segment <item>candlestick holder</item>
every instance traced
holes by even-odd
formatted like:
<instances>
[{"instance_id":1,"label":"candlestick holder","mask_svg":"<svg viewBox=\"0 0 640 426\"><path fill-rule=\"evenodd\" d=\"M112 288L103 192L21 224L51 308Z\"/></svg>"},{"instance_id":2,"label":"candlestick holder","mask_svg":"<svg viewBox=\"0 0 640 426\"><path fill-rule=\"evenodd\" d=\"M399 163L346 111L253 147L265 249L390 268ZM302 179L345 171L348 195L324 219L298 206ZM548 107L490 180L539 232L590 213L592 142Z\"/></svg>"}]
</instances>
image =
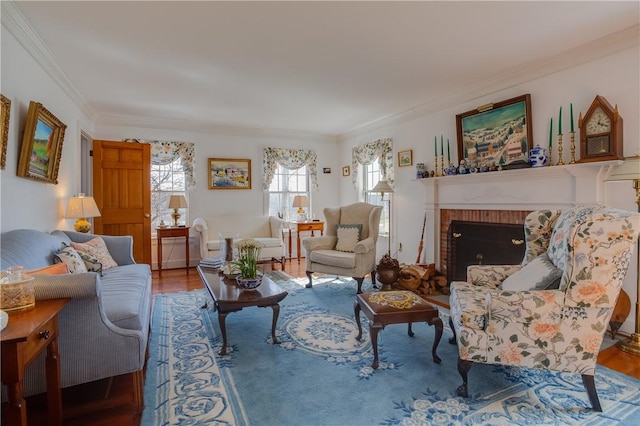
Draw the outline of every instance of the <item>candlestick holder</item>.
<instances>
[{"instance_id":1,"label":"candlestick holder","mask_svg":"<svg viewBox=\"0 0 640 426\"><path fill-rule=\"evenodd\" d=\"M575 154L575 131L571 131L573 132L570 132L570 159L569 164L574 164L576 163Z\"/></svg>"},{"instance_id":2,"label":"candlestick holder","mask_svg":"<svg viewBox=\"0 0 640 426\"><path fill-rule=\"evenodd\" d=\"M558 137L558 161L556 164L557 166L566 164L563 161L563 149L562 144L563 134L558 134L557 139Z\"/></svg>"},{"instance_id":3,"label":"candlestick holder","mask_svg":"<svg viewBox=\"0 0 640 426\"><path fill-rule=\"evenodd\" d=\"M439 156L435 155L435 160L434 158L435 166L435 175L436 177L440 176L439 174L438 161L438 157Z\"/></svg>"},{"instance_id":4,"label":"candlestick holder","mask_svg":"<svg viewBox=\"0 0 640 426\"><path fill-rule=\"evenodd\" d=\"M440 173L440 176L444 176L444 155L441 155Z\"/></svg>"}]
</instances>

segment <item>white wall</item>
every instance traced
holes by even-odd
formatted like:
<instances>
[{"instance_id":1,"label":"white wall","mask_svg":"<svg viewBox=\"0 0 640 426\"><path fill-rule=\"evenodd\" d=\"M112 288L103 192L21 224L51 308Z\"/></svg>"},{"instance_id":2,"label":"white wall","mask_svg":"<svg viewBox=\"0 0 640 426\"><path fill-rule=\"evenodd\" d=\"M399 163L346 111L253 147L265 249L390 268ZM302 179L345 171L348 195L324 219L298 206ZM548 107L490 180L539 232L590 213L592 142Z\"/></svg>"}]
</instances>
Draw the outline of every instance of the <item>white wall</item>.
<instances>
[{"instance_id":1,"label":"white wall","mask_svg":"<svg viewBox=\"0 0 640 426\"><path fill-rule=\"evenodd\" d=\"M1 199L0 220L0 230L4 231L20 228L31 228L48 231L58 228L63 229L73 229L73 220L64 220L64 214L68 198L80 191L80 170L78 166L80 162L80 135L81 129L91 130L92 125L89 120L45 71L25 50L7 30L3 24L1 35L2 60L1 67L1 93L11 100L11 113L8 140L6 169L0 172L0 195ZM30 101L40 102L57 118L67 125L58 175L58 184L54 185L16 176L19 155L28 107Z\"/></svg>"},{"instance_id":2,"label":"white wall","mask_svg":"<svg viewBox=\"0 0 640 426\"><path fill-rule=\"evenodd\" d=\"M415 180L415 163L425 162L430 170L434 168L434 136L444 135L445 145L447 137L451 142L452 161L457 161L456 115L490 102L497 102L528 93L532 96L533 143L548 146L549 118L554 117L556 135L559 107L563 105L564 163L568 162L569 103L573 102L576 131L578 123L578 113L586 111L597 94L604 96L611 104L617 104L624 121L624 156L640 155L640 87L639 52L637 46L612 55L492 93L465 103L449 106L445 99L441 110L404 120L400 117L385 125L374 125L370 130L365 128L344 137L341 149L344 164L351 164L351 147L383 138L393 138L395 160L399 150L413 149L414 167L395 168L396 185L393 200L393 230L392 253L396 252L398 243L402 243L404 251L396 255L401 262L413 263L416 258L427 194L424 183ZM631 182L604 183L606 204L631 211L636 211L635 194ZM437 260L433 240L439 238L434 227L428 224L425 240L426 260L433 263ZM632 300L636 301L636 258L635 254L623 287ZM341 204L355 200L356 194L350 181L343 180L341 184ZM633 331L633 313L620 330L628 332ZM557 162L557 150L554 154L554 162ZM458 179L474 179L462 176ZM555 191L552 185L547 191ZM579 146L579 132L576 137ZM554 148L558 144L554 138Z\"/></svg>"}]
</instances>

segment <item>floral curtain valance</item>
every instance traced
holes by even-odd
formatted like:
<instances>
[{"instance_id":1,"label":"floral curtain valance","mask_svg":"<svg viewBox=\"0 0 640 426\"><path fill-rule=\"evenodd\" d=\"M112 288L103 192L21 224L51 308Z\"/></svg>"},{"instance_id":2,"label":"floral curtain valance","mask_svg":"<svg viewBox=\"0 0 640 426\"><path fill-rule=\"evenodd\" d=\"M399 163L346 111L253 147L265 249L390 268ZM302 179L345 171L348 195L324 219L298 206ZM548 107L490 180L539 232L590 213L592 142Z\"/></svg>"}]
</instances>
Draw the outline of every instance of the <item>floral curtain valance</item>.
<instances>
[{"instance_id":1,"label":"floral curtain valance","mask_svg":"<svg viewBox=\"0 0 640 426\"><path fill-rule=\"evenodd\" d=\"M278 164L290 170L298 169L306 165L308 169L311 180L311 185L314 190L318 190L317 177L317 156L315 151L303 149L266 148L265 148L263 158L263 189L268 190L273 179L274 174L277 169Z\"/></svg>"},{"instance_id":2,"label":"floral curtain valance","mask_svg":"<svg viewBox=\"0 0 640 426\"><path fill-rule=\"evenodd\" d=\"M163 141L136 139L125 139L124 142L143 143L151 145L151 160L152 164L167 164L172 162L179 158L185 173L186 186L188 190L195 188L195 177L194 144L190 142Z\"/></svg>"},{"instance_id":3,"label":"floral curtain valance","mask_svg":"<svg viewBox=\"0 0 640 426\"><path fill-rule=\"evenodd\" d=\"M392 138L382 139L352 148L352 182L357 189L358 176L357 178L359 164L367 165L378 159L383 176L392 187L394 184L394 173L393 154Z\"/></svg>"}]
</instances>

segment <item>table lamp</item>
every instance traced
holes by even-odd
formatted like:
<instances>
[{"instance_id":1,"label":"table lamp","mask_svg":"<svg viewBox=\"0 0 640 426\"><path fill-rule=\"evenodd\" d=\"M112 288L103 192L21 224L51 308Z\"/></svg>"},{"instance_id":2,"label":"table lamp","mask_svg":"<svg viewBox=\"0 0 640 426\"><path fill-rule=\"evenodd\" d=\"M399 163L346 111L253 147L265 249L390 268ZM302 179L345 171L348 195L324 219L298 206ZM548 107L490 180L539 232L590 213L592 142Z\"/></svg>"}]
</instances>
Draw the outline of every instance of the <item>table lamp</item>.
<instances>
[{"instance_id":1,"label":"table lamp","mask_svg":"<svg viewBox=\"0 0 640 426\"><path fill-rule=\"evenodd\" d=\"M381 199L384 200L384 193L394 193L393 189L386 180L382 180L369 192L377 193L381 193ZM391 253L391 227L392 229L391 222L391 200L390 196L388 200L389 222L389 228L388 249L388 253L389 257Z\"/></svg>"},{"instance_id":2,"label":"table lamp","mask_svg":"<svg viewBox=\"0 0 640 426\"><path fill-rule=\"evenodd\" d=\"M309 202L307 196L301 195L299 195L294 197L293 206L298 208L297 212L298 216L298 220L302 221L306 220L306 217L304 207L308 207L309 206Z\"/></svg>"},{"instance_id":3,"label":"table lamp","mask_svg":"<svg viewBox=\"0 0 640 426\"><path fill-rule=\"evenodd\" d=\"M168 207L175 210L171 215L174 221L174 226L178 228L178 221L181 217L181 213L177 210L183 208L187 208L188 206L186 199L184 195L171 195Z\"/></svg>"},{"instance_id":4,"label":"table lamp","mask_svg":"<svg viewBox=\"0 0 640 426\"><path fill-rule=\"evenodd\" d=\"M640 212L640 154L633 157L627 157L622 164L618 166L605 181L614 181L631 180L636 191L636 201L638 208L638 212ZM636 249L638 258L637 261L637 274L636 278L637 282L635 310L635 330L628 340L619 342L617 346L623 351L640 357L640 299L640 270L640 239Z\"/></svg>"},{"instance_id":5,"label":"table lamp","mask_svg":"<svg viewBox=\"0 0 640 426\"><path fill-rule=\"evenodd\" d=\"M87 221L87 218L97 217L102 216L95 201L92 196L86 196L82 193L80 193L74 197L70 197L67 207L65 218L69 219L72 218L76 218L77 220L74 225L75 231L84 233L88 233L91 228L91 223Z\"/></svg>"}]
</instances>

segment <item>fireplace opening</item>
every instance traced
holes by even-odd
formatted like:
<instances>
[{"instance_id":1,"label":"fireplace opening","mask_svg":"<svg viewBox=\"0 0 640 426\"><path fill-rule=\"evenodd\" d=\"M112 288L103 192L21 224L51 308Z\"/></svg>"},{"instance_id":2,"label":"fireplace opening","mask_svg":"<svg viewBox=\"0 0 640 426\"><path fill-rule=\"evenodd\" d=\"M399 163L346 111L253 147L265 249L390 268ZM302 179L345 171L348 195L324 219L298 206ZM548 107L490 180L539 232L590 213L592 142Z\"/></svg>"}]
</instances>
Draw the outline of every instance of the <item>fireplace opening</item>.
<instances>
[{"instance_id":1,"label":"fireplace opening","mask_svg":"<svg viewBox=\"0 0 640 426\"><path fill-rule=\"evenodd\" d=\"M525 251L524 234L523 224L496 223L452 220L447 231L447 245L446 268L447 282L458 281L467 281L467 266L476 264L491 265L506 265L521 264Z\"/></svg>"}]
</instances>

